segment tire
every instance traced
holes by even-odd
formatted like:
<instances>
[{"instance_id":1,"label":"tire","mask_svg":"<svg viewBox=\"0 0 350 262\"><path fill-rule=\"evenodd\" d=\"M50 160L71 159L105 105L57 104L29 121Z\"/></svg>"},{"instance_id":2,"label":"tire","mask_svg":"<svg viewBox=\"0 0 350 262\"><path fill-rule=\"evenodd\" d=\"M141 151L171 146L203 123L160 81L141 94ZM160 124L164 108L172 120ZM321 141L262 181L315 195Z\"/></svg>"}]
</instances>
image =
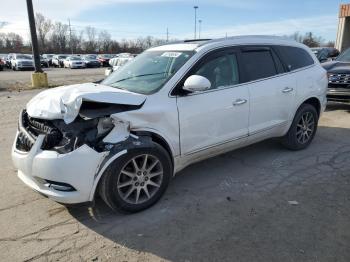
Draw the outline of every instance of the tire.
<instances>
[{"instance_id":1,"label":"tire","mask_svg":"<svg viewBox=\"0 0 350 262\"><path fill-rule=\"evenodd\" d=\"M99 184L99 193L101 197L109 207L116 211L132 212L138 212L150 207L159 200L166 190L172 176L172 163L166 150L158 144L152 142L152 146L146 148L129 150L127 154L123 155L112 162L103 174ZM135 167L135 163L141 169L139 172ZM142 169L146 158L146 169ZM139 199L136 198L139 191ZM153 163L156 166L152 167Z\"/></svg>"},{"instance_id":2,"label":"tire","mask_svg":"<svg viewBox=\"0 0 350 262\"><path fill-rule=\"evenodd\" d=\"M291 150L300 150L304 149L308 147L312 141L316 133L319 116L315 107L309 104L302 104L297 111L294 118L290 128L287 133L282 139L282 144L287 148Z\"/></svg>"}]
</instances>

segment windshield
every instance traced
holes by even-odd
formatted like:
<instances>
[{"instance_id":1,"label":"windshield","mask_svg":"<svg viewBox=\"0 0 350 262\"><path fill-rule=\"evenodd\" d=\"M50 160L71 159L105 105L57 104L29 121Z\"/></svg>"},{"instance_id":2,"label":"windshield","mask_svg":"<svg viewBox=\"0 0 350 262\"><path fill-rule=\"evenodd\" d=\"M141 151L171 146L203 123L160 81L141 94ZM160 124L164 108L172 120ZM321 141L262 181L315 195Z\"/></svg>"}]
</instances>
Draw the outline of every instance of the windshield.
<instances>
[{"instance_id":1,"label":"windshield","mask_svg":"<svg viewBox=\"0 0 350 262\"><path fill-rule=\"evenodd\" d=\"M346 62L350 62L350 49L345 50L343 53L340 54L336 60L337 61Z\"/></svg>"},{"instance_id":2,"label":"windshield","mask_svg":"<svg viewBox=\"0 0 350 262\"><path fill-rule=\"evenodd\" d=\"M105 58L110 58L113 56L109 54L103 54L101 55L100 56L100 57Z\"/></svg>"},{"instance_id":3,"label":"windshield","mask_svg":"<svg viewBox=\"0 0 350 262\"><path fill-rule=\"evenodd\" d=\"M16 55L16 59L31 59L33 58L29 55Z\"/></svg>"},{"instance_id":4,"label":"windshield","mask_svg":"<svg viewBox=\"0 0 350 262\"><path fill-rule=\"evenodd\" d=\"M61 55L57 57L60 59L64 59L68 57L67 56Z\"/></svg>"},{"instance_id":5,"label":"windshield","mask_svg":"<svg viewBox=\"0 0 350 262\"><path fill-rule=\"evenodd\" d=\"M75 60L73 61L78 60L82 60L78 57L70 57L70 60Z\"/></svg>"},{"instance_id":6,"label":"windshield","mask_svg":"<svg viewBox=\"0 0 350 262\"><path fill-rule=\"evenodd\" d=\"M193 51L146 51L113 73L102 82L102 84L117 88L124 89L132 92L144 94L150 94L159 90L182 66L194 53Z\"/></svg>"},{"instance_id":7,"label":"windshield","mask_svg":"<svg viewBox=\"0 0 350 262\"><path fill-rule=\"evenodd\" d=\"M96 55L86 55L85 57L84 55L84 59L96 59Z\"/></svg>"}]
</instances>

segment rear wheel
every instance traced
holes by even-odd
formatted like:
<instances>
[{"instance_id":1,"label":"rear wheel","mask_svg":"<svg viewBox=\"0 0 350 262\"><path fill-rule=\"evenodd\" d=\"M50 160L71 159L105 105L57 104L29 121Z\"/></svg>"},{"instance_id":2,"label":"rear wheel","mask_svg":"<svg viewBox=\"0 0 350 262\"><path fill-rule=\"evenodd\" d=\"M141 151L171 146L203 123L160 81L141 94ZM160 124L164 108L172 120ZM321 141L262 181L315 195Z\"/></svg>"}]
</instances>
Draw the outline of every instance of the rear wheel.
<instances>
[{"instance_id":1,"label":"rear wheel","mask_svg":"<svg viewBox=\"0 0 350 262\"><path fill-rule=\"evenodd\" d=\"M289 149L294 150L300 150L305 148L309 146L313 139L317 130L318 118L319 117L315 107L309 104L302 104L296 113L291 126L288 132L282 139L282 144Z\"/></svg>"},{"instance_id":2,"label":"rear wheel","mask_svg":"<svg viewBox=\"0 0 350 262\"><path fill-rule=\"evenodd\" d=\"M127 154L118 158L108 167L100 181L99 192L103 200L114 210L120 210L128 212L137 212L145 209L156 203L164 193L169 183L172 176L172 164L169 155L165 149L154 142L152 147L147 148L130 150Z\"/></svg>"}]
</instances>

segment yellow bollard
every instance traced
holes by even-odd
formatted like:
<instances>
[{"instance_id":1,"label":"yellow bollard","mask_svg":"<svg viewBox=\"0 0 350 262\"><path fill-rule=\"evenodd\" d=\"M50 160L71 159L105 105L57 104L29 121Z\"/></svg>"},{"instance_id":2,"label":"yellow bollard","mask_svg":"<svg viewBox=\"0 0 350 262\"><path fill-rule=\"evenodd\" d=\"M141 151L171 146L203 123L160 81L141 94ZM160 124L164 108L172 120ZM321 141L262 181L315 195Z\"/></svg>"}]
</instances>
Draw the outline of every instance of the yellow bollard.
<instances>
[{"instance_id":1,"label":"yellow bollard","mask_svg":"<svg viewBox=\"0 0 350 262\"><path fill-rule=\"evenodd\" d=\"M31 77L32 83L32 88L37 88L48 87L48 82L47 73L43 72L41 73L37 72L33 72Z\"/></svg>"}]
</instances>

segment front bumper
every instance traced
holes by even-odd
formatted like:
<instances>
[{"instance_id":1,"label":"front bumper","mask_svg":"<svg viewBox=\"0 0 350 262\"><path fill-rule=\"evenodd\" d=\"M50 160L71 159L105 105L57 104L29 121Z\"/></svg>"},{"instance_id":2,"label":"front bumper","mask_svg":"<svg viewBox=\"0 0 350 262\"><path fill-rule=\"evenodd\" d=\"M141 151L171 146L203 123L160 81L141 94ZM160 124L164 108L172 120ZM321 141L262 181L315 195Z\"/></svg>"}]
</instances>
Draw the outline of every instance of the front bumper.
<instances>
[{"instance_id":1,"label":"front bumper","mask_svg":"<svg viewBox=\"0 0 350 262\"><path fill-rule=\"evenodd\" d=\"M85 68L86 67L85 64L73 64L72 63L71 68Z\"/></svg>"},{"instance_id":2,"label":"front bumper","mask_svg":"<svg viewBox=\"0 0 350 262\"><path fill-rule=\"evenodd\" d=\"M81 203L91 201L96 185L96 180L99 168L107 153L106 152L98 153L88 146L84 145L69 153L65 154L60 154L54 151L42 150L41 147L44 140L44 135L39 135L29 152L24 152L17 149L16 144L18 133L17 133L15 141L13 145L12 154L13 163L18 170L18 177L28 186L42 194L58 202L69 204ZM49 181L54 181L70 185L76 190L72 191L62 191L51 187Z\"/></svg>"},{"instance_id":3,"label":"front bumper","mask_svg":"<svg viewBox=\"0 0 350 262\"><path fill-rule=\"evenodd\" d=\"M327 93L327 97L328 101L341 102L350 102L350 88L328 88Z\"/></svg>"},{"instance_id":4,"label":"front bumper","mask_svg":"<svg viewBox=\"0 0 350 262\"><path fill-rule=\"evenodd\" d=\"M34 65L17 65L17 68L21 70L24 69L34 69Z\"/></svg>"},{"instance_id":5,"label":"front bumper","mask_svg":"<svg viewBox=\"0 0 350 262\"><path fill-rule=\"evenodd\" d=\"M101 66L100 62L86 62L86 67L100 67Z\"/></svg>"}]
</instances>

